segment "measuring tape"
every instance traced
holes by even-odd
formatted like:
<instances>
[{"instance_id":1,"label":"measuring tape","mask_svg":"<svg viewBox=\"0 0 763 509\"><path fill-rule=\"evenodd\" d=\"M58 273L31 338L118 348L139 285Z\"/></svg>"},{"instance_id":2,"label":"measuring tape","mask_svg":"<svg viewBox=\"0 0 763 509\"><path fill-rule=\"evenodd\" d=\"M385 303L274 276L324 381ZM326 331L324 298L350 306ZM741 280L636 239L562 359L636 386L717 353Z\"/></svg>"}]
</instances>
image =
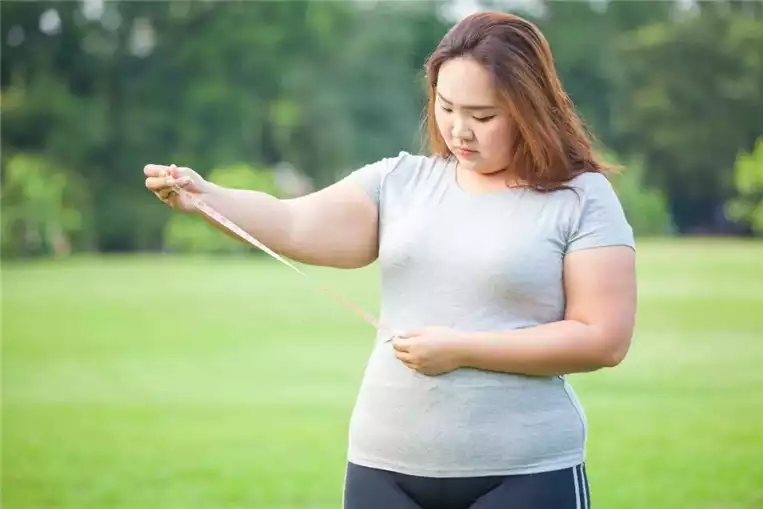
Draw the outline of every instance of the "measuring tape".
<instances>
[{"instance_id":1,"label":"measuring tape","mask_svg":"<svg viewBox=\"0 0 763 509\"><path fill-rule=\"evenodd\" d=\"M177 184L172 187L178 194L185 197L191 201L196 209L208 217L229 230L245 241L263 251L273 258L281 262L306 279L311 279L308 275L287 260L245 231L226 217L210 206L193 194L183 189ZM320 285L316 285L323 291L335 299L340 303L358 315L364 320L379 331L383 332L386 330L380 326L378 319L357 305L345 299L338 293L327 287ZM389 330L384 342L388 342L394 339L395 333Z\"/></svg>"}]
</instances>

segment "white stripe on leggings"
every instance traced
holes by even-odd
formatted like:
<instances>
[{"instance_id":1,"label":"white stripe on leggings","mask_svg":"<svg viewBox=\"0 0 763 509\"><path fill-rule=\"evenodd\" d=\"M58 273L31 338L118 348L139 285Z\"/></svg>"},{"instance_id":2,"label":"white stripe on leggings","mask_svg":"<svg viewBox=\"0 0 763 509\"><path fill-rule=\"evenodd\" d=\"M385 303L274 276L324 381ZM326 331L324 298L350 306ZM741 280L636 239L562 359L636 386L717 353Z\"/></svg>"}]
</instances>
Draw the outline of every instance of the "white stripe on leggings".
<instances>
[{"instance_id":1,"label":"white stripe on leggings","mask_svg":"<svg viewBox=\"0 0 763 509\"><path fill-rule=\"evenodd\" d=\"M576 504L576 509L590 509L589 495L587 487L587 476L584 465L580 464L573 468L573 475L575 484Z\"/></svg>"},{"instance_id":2,"label":"white stripe on leggings","mask_svg":"<svg viewBox=\"0 0 763 509\"><path fill-rule=\"evenodd\" d=\"M578 478L578 465L573 468L573 476L575 491L576 509L582 509L581 507L580 488L579 490L580 484Z\"/></svg>"},{"instance_id":3,"label":"white stripe on leggings","mask_svg":"<svg viewBox=\"0 0 763 509\"><path fill-rule=\"evenodd\" d=\"M584 509L590 509L587 474L585 470L585 466L581 464L581 469L582 479L581 484L583 491L584 502L583 505Z\"/></svg>"}]
</instances>

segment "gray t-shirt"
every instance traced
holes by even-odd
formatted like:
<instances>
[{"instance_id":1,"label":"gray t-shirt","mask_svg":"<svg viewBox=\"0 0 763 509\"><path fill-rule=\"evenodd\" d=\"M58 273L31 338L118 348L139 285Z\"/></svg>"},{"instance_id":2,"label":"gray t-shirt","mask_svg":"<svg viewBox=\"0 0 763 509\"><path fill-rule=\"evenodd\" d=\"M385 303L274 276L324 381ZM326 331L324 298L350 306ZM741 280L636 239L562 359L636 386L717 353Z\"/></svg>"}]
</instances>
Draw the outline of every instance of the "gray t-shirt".
<instances>
[{"instance_id":1,"label":"gray t-shirt","mask_svg":"<svg viewBox=\"0 0 763 509\"><path fill-rule=\"evenodd\" d=\"M569 182L578 191L562 190L547 194L513 187L487 194L472 194L459 187L455 177L455 160L402 153L358 169L345 178L362 186L378 205L381 283L381 324L399 332L425 326L447 326L464 331L508 330L563 320L565 303L562 278L563 256L571 251L618 244L635 247L632 231L610 182L601 174L587 173ZM570 467L584 461L587 430L585 414L566 377L537 377L464 368L432 378L410 370L395 357L392 345L380 332L374 343L351 419L348 460L356 464L421 476L448 477L522 474Z\"/></svg>"}]
</instances>

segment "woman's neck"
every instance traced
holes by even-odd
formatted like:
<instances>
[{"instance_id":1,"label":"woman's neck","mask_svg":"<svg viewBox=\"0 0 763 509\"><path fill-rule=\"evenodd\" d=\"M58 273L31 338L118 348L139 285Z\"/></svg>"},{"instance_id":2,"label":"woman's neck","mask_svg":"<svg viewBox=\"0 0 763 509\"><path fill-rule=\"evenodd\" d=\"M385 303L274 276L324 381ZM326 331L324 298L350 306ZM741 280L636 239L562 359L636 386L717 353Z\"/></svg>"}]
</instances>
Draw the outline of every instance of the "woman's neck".
<instances>
[{"instance_id":1,"label":"woman's neck","mask_svg":"<svg viewBox=\"0 0 763 509\"><path fill-rule=\"evenodd\" d=\"M525 184L512 172L508 170L503 170L488 174L483 174L463 168L458 162L455 169L457 181L460 187L468 192L475 193L489 193L506 189L523 187Z\"/></svg>"}]
</instances>

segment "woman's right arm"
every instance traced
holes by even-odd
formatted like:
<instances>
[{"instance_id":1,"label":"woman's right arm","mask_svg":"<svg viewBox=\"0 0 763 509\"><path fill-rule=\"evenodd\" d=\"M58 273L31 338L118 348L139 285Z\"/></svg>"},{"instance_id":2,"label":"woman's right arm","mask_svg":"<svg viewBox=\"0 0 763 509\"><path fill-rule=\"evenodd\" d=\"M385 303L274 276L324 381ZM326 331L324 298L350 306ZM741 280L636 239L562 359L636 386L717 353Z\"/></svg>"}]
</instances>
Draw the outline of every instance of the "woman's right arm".
<instances>
[{"instance_id":1,"label":"woman's right arm","mask_svg":"<svg viewBox=\"0 0 763 509\"><path fill-rule=\"evenodd\" d=\"M280 199L260 191L226 188L206 181L188 168L173 168L157 165L147 165L144 170L147 188L176 209L193 211L190 203L184 203L182 197L166 197L176 182L274 251L295 261L308 264L341 268L360 268L376 260L378 249L378 217L376 205L362 188L346 181L341 181L318 191L294 199Z\"/></svg>"}]
</instances>

